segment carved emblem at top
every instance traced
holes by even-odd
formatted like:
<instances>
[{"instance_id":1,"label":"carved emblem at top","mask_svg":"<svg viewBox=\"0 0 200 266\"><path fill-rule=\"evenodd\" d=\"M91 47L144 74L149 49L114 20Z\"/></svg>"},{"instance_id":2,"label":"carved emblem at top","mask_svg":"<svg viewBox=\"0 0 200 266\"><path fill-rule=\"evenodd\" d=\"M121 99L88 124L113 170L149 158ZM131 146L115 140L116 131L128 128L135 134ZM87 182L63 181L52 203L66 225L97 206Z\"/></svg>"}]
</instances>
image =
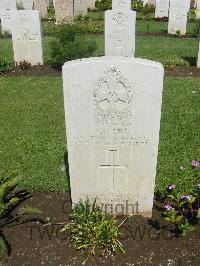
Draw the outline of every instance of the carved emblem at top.
<instances>
[{"instance_id":1,"label":"carved emblem at top","mask_svg":"<svg viewBox=\"0 0 200 266\"><path fill-rule=\"evenodd\" d=\"M94 94L95 103L97 111L97 116L104 119L106 121L113 122L127 119L131 115L130 110L130 104L132 101L132 90L127 79L126 79L116 67L111 67L106 69L103 76L97 81L97 85L95 89Z\"/></svg>"}]
</instances>

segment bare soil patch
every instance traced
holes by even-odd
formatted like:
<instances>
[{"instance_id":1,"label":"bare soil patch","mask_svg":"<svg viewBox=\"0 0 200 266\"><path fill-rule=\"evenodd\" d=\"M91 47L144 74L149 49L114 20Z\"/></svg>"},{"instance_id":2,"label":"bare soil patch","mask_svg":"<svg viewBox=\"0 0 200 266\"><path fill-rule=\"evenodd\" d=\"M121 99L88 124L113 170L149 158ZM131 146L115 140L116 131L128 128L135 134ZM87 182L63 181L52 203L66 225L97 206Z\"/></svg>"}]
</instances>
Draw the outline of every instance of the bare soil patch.
<instances>
[{"instance_id":1,"label":"bare soil patch","mask_svg":"<svg viewBox=\"0 0 200 266\"><path fill-rule=\"evenodd\" d=\"M31 222L7 228L4 232L10 246L10 256L4 255L1 259L1 265L19 266L20 265L56 265L54 266L75 265L80 266L85 261L85 265L154 265L181 265L179 266L190 265L195 266L200 265L200 227L198 226L196 231L190 232L185 236L175 237L170 233L168 224L162 219L159 204L155 202L152 219L147 219L140 217L133 217L131 223L125 222L121 229L122 236L120 238L126 252L123 254L119 254L106 258L98 254L87 260L87 256L82 252L75 249L66 234L60 233L62 223L68 220L67 214L71 211L70 197L68 193L33 193L29 199L23 203L39 208L43 214L37 214L35 217L45 220L48 216L51 220L52 225L46 226L37 222ZM27 219L34 218L30 214ZM120 223L122 218L118 218Z\"/></svg>"}]
</instances>

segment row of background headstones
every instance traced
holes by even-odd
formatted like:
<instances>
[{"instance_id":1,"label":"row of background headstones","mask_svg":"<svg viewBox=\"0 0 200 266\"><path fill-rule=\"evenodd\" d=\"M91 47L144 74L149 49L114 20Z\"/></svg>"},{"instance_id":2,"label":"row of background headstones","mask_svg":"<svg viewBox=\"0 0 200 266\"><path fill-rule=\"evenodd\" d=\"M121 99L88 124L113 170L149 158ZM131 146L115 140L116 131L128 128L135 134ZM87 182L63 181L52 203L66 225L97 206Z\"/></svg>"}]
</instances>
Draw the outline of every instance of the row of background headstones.
<instances>
[{"instance_id":1,"label":"row of background headstones","mask_svg":"<svg viewBox=\"0 0 200 266\"><path fill-rule=\"evenodd\" d=\"M10 0L8 2L4 0L0 0L1 23L2 31L7 31L12 33L13 45L15 58L15 62L19 62L23 60L30 61L32 65L39 64L43 64L43 58L41 50L42 49L41 32L40 20L39 16L47 11L47 6L51 4L45 0L34 0L34 6L33 4L33 0L17 0L18 1L25 1L25 7L28 9L37 8L40 12L31 13L33 10L16 10L16 0ZM129 10L125 12L127 17L124 21L123 12L119 13L117 8L113 10L106 11L105 20L105 55L111 55L134 56L135 50L135 34L136 12ZM155 15L157 17L168 17L169 13L168 33L175 34L179 31L182 36L186 33L187 18L187 14L190 9L190 0L157 0L157 3ZM73 0L55 0L54 3L58 21L65 19L70 20L73 18ZM88 4L83 7L82 3L86 2L83 0L74 0L79 2L79 14L86 14L87 10ZM33 38L37 40L38 45L34 46L32 51ZM23 40L26 44L22 45L18 40ZM17 40L21 48L17 49ZM4 3L5 10L2 9L2 3ZM200 61L198 60L197 66L200 67ZM24 45L29 47L29 49L25 49ZM28 23L29 20L35 23ZM36 53L32 52L36 49ZM28 44L30 38L30 44ZM37 49L40 51L37 53ZM24 55L26 52L27 56ZM128 0L127 3L131 1Z\"/></svg>"},{"instance_id":2,"label":"row of background headstones","mask_svg":"<svg viewBox=\"0 0 200 266\"><path fill-rule=\"evenodd\" d=\"M87 14L88 8L93 9L95 8L95 0L53 0L52 4L49 0L9 0L9 2L6 0L0 0L0 15L2 19L2 31L12 33L12 11L16 10L16 2L18 6L23 6L24 9L29 10L35 9L40 12L41 17L47 17L47 9L50 4L54 5L55 10L55 14L56 22L58 23L64 20L69 22L73 20L73 18L79 15L83 15L83 16ZM156 0L155 18L169 17L168 30L168 34L175 34L179 31L181 35L186 35L187 14L190 9L190 0ZM200 14L200 0L195 0L194 6L196 7L196 17L199 18ZM153 3L151 0L151 4Z\"/></svg>"}]
</instances>

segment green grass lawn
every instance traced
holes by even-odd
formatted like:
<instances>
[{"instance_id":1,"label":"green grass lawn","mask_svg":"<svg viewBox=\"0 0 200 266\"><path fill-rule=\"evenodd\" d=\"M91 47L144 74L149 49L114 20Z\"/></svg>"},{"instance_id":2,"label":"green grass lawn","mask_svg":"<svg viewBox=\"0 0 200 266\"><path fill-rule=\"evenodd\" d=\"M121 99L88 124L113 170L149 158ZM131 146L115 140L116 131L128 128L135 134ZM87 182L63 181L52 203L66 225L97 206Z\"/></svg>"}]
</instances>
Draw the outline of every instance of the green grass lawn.
<instances>
[{"instance_id":1,"label":"green grass lawn","mask_svg":"<svg viewBox=\"0 0 200 266\"><path fill-rule=\"evenodd\" d=\"M61 77L46 77L18 77L0 78L0 97L1 101L0 110L0 119L1 123L0 132L0 169L7 171L15 171L25 177L21 187L37 191L63 191L67 189L66 175L64 169L64 154L66 150L66 144L62 85L62 81ZM199 159L200 143L199 137L200 133L200 116L199 105L200 83L198 78L170 78L165 78L162 114L159 155L157 177L157 191L161 190L168 184L172 182L183 182L178 178L179 166L193 159Z\"/></svg>"},{"instance_id":2,"label":"green grass lawn","mask_svg":"<svg viewBox=\"0 0 200 266\"><path fill-rule=\"evenodd\" d=\"M139 57L161 62L162 64L174 63L178 65L196 65L196 58L198 46L198 39L192 38L172 38L168 37L136 36L136 57ZM0 39L0 57L7 58L8 62L13 64L13 58L12 43L10 39ZM95 56L104 55L104 40L103 36L88 36L97 42L97 51L95 52ZM43 40L44 51L45 59L45 63L48 63L50 56L50 43L52 39L51 37L45 37Z\"/></svg>"},{"instance_id":3,"label":"green grass lawn","mask_svg":"<svg viewBox=\"0 0 200 266\"><path fill-rule=\"evenodd\" d=\"M160 22L153 20L137 20L136 23L136 33L147 33L145 32L152 33L167 33L168 27L168 22ZM42 24L42 32L45 34L52 34L53 30L52 28L53 28L55 22L53 21L43 21ZM78 21L77 23L85 25L90 24L97 25L100 29L102 31L100 31L103 35L104 27L104 22L102 21L91 21L93 22L88 21L80 22ZM195 21L193 22L188 22L187 25L187 33L190 34L194 34L194 30L196 26L196 22Z\"/></svg>"},{"instance_id":4,"label":"green grass lawn","mask_svg":"<svg viewBox=\"0 0 200 266\"><path fill-rule=\"evenodd\" d=\"M144 14L143 16L140 12L137 12L136 31L137 32L146 32L147 28L147 25L149 28L149 32L158 32L162 33L163 32L167 32L168 24L168 22L159 22L154 20L155 14L156 13L150 13L148 18L144 18ZM88 15L93 21L99 21L99 22L104 20L104 13L102 12L89 12ZM193 32L194 26L195 28L196 22L194 21L189 21L188 19L187 28L187 33L188 33L192 34Z\"/></svg>"}]
</instances>

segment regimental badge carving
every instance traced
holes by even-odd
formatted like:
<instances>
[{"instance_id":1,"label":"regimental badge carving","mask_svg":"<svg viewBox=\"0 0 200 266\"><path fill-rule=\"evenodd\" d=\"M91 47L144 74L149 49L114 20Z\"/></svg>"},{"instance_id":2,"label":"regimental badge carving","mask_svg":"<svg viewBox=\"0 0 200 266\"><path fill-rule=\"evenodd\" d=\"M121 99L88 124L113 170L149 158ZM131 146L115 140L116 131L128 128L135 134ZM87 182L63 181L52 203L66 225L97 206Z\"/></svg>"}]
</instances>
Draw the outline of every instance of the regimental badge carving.
<instances>
[{"instance_id":1,"label":"regimental badge carving","mask_svg":"<svg viewBox=\"0 0 200 266\"><path fill-rule=\"evenodd\" d=\"M122 13L115 13L113 17L113 20L115 24L121 26L125 25L128 18L128 17L125 13L121 12Z\"/></svg>"},{"instance_id":2,"label":"regimental badge carving","mask_svg":"<svg viewBox=\"0 0 200 266\"><path fill-rule=\"evenodd\" d=\"M94 92L94 96L97 115L98 118L102 118L106 123L112 123L126 120L131 114L130 109L130 105L132 101L132 89L128 81L116 67L111 67L106 69L103 76L99 78Z\"/></svg>"}]
</instances>

